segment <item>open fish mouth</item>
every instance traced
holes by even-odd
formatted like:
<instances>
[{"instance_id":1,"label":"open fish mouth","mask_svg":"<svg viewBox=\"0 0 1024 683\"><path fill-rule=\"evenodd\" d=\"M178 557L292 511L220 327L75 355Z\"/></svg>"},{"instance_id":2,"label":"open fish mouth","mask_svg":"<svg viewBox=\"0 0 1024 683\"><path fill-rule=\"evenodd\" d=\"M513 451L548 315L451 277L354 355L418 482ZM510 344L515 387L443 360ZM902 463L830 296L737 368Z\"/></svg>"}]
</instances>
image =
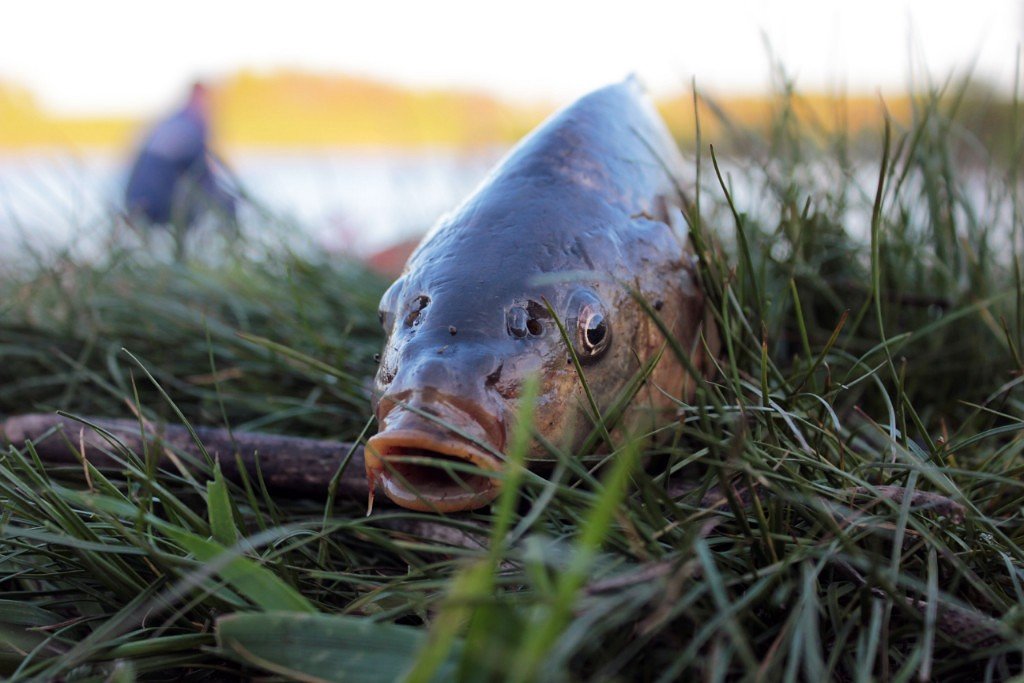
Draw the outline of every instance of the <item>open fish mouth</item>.
<instances>
[{"instance_id":1,"label":"open fish mouth","mask_svg":"<svg viewBox=\"0 0 1024 683\"><path fill-rule=\"evenodd\" d=\"M417 511L432 512L453 512L477 509L490 503L500 492L500 481L486 473L500 471L503 465L497 457L470 443L452 439L442 439L428 433L410 429L381 432L368 440L365 454L366 468L371 494L379 481L387 497L400 506Z\"/></svg>"}]
</instances>

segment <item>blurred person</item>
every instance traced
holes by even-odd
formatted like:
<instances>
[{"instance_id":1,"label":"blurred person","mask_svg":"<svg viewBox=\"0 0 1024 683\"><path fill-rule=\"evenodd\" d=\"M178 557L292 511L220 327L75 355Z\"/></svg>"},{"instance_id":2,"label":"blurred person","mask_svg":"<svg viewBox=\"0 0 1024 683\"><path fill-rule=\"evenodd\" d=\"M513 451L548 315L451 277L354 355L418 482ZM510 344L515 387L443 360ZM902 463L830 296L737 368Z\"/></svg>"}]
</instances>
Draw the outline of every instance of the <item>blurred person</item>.
<instances>
[{"instance_id":1,"label":"blurred person","mask_svg":"<svg viewBox=\"0 0 1024 683\"><path fill-rule=\"evenodd\" d=\"M185 255L185 236L190 227L203 215L211 212L224 223L236 230L236 198L218 182L213 165L214 158L209 149L210 94L203 83L198 82L193 85L185 106L157 123L149 132L142 143L130 171L125 191L125 203L130 222L170 227L175 243L176 257L181 261Z\"/></svg>"}]
</instances>

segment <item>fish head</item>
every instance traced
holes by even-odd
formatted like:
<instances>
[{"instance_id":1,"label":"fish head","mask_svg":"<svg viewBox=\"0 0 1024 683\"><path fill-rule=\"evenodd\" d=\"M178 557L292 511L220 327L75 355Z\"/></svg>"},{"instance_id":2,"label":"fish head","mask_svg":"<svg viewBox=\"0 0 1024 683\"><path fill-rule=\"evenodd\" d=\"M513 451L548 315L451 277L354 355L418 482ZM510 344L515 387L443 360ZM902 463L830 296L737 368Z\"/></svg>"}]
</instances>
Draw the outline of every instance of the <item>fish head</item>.
<instances>
[{"instance_id":1,"label":"fish head","mask_svg":"<svg viewBox=\"0 0 1024 683\"><path fill-rule=\"evenodd\" d=\"M414 255L407 270L382 297L379 316L387 337L374 385L374 407L380 431L369 440L365 459L372 486L378 482L389 499L409 509L444 512L478 508L490 502L500 492L499 480L487 473L501 471L525 383L532 376L538 383L533 429L537 435L526 457L534 461L549 458L549 446L575 452L595 428L591 400L603 411L614 403L640 370L664 349L664 338L629 290L638 287L651 301L671 301L673 312L683 310L684 293L676 271L683 256L677 242L653 240L654 230L635 230L632 245L617 244L614 233L601 229L568 242L555 230L531 230L535 243L516 246L500 238L514 231L496 219L493 239L479 239L488 229L469 225L470 239L454 226L440 232ZM648 259L664 262L665 278L652 274L645 280L622 281L616 272L589 270L599 255L607 255L610 263L622 263L624 247L634 256L646 250ZM651 376L658 387L675 388L683 383L683 369L671 357L661 358ZM670 401L653 389L654 404L640 399L632 410L650 417ZM620 211L590 222L603 227L609 220L624 220ZM573 219L587 219L581 212L600 210L590 205L573 212ZM474 239L474 248L443 242ZM666 236L669 232L663 224L653 224ZM532 227L546 218L534 215ZM486 214L474 213L476 220L486 220ZM622 276L635 269L625 264ZM683 324L694 325L693 314Z\"/></svg>"},{"instance_id":2,"label":"fish head","mask_svg":"<svg viewBox=\"0 0 1024 683\"><path fill-rule=\"evenodd\" d=\"M640 374L643 387L618 424L637 425L672 408L687 380L682 365L665 350L666 339L640 300L659 310L671 334L692 345L703 308L684 245L667 215L677 187L665 167L676 165L678 152L650 106L631 83L596 92L567 109L517 146L472 196L436 225L410 258L403 273L382 297L379 316L387 337L374 385L374 408L380 431L367 442L366 466L372 494L378 482L389 499L409 509L446 512L479 508L497 497L505 454L526 382L533 376L538 384L530 459L548 459L552 448L575 453L593 433L598 413L615 405Z\"/></svg>"}]
</instances>

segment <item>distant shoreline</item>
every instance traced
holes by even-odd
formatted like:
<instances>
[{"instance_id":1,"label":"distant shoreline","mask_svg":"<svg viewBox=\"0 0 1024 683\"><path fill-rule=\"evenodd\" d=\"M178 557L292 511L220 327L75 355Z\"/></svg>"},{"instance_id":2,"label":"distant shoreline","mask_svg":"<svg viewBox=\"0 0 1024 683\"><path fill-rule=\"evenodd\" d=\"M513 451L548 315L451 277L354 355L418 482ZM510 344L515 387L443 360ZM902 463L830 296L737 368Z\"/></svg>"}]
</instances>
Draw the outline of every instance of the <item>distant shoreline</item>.
<instances>
[{"instance_id":1,"label":"distant shoreline","mask_svg":"<svg viewBox=\"0 0 1024 683\"><path fill-rule=\"evenodd\" d=\"M261 74L243 72L210 84L214 97L213 139L227 156L236 151L303 152L373 149L418 150L470 150L514 144L554 110L550 103L518 104L474 91L416 90L362 78L288 71ZM703 143L718 143L739 130L771 138L766 127L778 122L776 112L791 105L813 138L844 132L856 140L876 143L887 116L897 127L908 127L921 103L911 94L872 94L788 93L710 96L701 90L698 108ZM36 153L52 150L130 153L145 132L149 119L139 116L61 116L44 109L28 89L0 81L0 155ZM971 83L956 101L943 102L958 111L966 129L995 146L1012 135L1013 104L1004 93L983 83ZM684 92L655 102L673 135L683 147L692 146L697 142L693 92Z\"/></svg>"}]
</instances>

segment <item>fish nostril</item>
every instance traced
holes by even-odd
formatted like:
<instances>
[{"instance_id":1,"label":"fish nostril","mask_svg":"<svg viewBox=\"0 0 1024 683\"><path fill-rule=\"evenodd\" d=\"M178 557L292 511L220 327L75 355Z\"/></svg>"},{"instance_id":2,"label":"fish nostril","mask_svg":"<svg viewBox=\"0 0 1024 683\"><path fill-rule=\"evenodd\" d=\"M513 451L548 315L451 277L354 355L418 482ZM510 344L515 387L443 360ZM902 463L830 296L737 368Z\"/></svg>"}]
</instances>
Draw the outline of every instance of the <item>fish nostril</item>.
<instances>
[{"instance_id":1,"label":"fish nostril","mask_svg":"<svg viewBox=\"0 0 1024 683\"><path fill-rule=\"evenodd\" d=\"M486 377L485 385L488 387L494 387L500 382L503 368L503 364L499 364L497 368Z\"/></svg>"},{"instance_id":2,"label":"fish nostril","mask_svg":"<svg viewBox=\"0 0 1024 683\"><path fill-rule=\"evenodd\" d=\"M420 295L414 298L410 306L410 312L406 315L404 323L408 327L412 327L418 323L422 312L430 303L430 298L425 295Z\"/></svg>"}]
</instances>

